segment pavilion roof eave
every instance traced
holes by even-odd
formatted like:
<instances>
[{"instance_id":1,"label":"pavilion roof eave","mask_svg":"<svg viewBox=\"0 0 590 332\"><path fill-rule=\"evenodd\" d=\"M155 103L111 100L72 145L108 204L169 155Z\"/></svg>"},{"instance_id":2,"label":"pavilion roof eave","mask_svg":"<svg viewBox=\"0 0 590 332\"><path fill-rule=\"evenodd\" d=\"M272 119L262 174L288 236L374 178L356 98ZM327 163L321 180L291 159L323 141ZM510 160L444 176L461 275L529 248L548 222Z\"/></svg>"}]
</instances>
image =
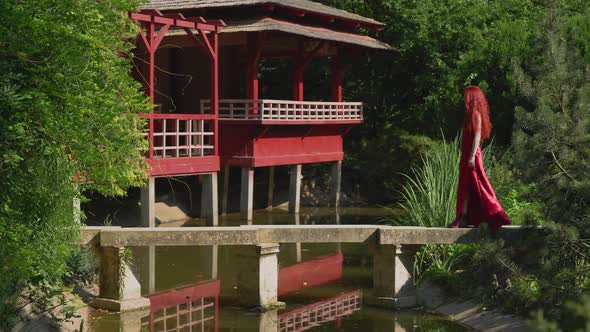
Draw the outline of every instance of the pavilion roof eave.
<instances>
[{"instance_id":1,"label":"pavilion roof eave","mask_svg":"<svg viewBox=\"0 0 590 332\"><path fill-rule=\"evenodd\" d=\"M283 21L271 18L256 19L244 21L226 22L227 26L220 27L220 34L228 33L247 32L276 31L303 36L311 38L355 45L375 49L394 51L397 50L393 47L369 36L352 33L332 30L326 28L303 25L291 22ZM171 36L182 34L182 31L171 31L167 34Z\"/></svg>"},{"instance_id":2,"label":"pavilion roof eave","mask_svg":"<svg viewBox=\"0 0 590 332\"><path fill-rule=\"evenodd\" d=\"M384 24L373 19L352 13L309 0L149 0L147 3L140 5L139 9L154 9L166 11L173 11L197 9L224 8L251 6L257 6L264 5L281 7L311 13L315 15L332 17L346 21L355 22L363 26L375 29L383 28Z\"/></svg>"}]
</instances>

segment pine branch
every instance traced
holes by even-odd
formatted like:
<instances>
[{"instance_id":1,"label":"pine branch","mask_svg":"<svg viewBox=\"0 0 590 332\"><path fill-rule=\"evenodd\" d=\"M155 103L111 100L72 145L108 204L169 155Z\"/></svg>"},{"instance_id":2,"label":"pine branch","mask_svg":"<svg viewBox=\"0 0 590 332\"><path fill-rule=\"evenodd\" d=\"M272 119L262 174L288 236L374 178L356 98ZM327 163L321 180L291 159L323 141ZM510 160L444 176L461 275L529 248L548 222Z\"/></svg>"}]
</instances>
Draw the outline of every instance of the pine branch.
<instances>
[{"instance_id":1,"label":"pine branch","mask_svg":"<svg viewBox=\"0 0 590 332\"><path fill-rule=\"evenodd\" d=\"M553 160L555 164L570 180L575 181L577 180L571 176L559 162L553 150L548 151L551 153Z\"/></svg>"}]
</instances>

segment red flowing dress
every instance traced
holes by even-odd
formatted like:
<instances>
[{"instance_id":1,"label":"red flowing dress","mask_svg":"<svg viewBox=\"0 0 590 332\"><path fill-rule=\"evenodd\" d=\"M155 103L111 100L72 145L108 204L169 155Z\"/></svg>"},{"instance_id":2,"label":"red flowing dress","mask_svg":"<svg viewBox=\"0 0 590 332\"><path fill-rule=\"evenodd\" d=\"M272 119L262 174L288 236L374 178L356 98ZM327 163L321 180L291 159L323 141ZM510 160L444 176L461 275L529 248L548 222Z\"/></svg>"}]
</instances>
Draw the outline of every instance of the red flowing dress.
<instances>
[{"instance_id":1,"label":"red flowing dress","mask_svg":"<svg viewBox=\"0 0 590 332\"><path fill-rule=\"evenodd\" d=\"M474 134L466 128L463 128L459 174L459 180L457 196L456 219L451 226L458 226L463 209L463 204L468 197L467 218L467 224L477 227L482 223L487 223L492 230L497 230L503 225L511 224L511 221L497 198L493 189L485 173L481 147L477 148L474 167L470 167L468 162L471 152L474 138Z\"/></svg>"}]
</instances>

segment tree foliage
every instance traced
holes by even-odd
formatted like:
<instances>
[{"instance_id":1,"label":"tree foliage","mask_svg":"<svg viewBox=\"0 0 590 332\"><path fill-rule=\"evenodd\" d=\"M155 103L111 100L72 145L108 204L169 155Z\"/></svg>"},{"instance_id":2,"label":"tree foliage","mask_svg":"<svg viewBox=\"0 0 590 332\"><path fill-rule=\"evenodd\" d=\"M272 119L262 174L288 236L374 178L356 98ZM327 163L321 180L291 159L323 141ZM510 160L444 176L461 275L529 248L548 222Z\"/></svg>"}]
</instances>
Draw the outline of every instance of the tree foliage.
<instances>
[{"instance_id":1,"label":"tree foliage","mask_svg":"<svg viewBox=\"0 0 590 332\"><path fill-rule=\"evenodd\" d=\"M367 152L365 148L377 145L393 131L402 130L411 135L423 135L437 139L442 129L444 137L454 137L461 127L464 110L463 101L463 88L468 84L478 85L485 89L491 105L491 114L496 144L500 146L509 144L511 137L514 108L518 100L513 90L514 84L510 74L511 60L515 56L527 58L531 53L530 44L535 23L542 14L544 6L543 1L529 0L488 1L484 0L352 0L340 1L330 0L325 3L373 18L385 24L384 30L370 33L397 48L399 52L371 52L355 60L355 65L345 80L345 99L365 101L365 124L349 133L346 150L352 162L365 159L373 152ZM383 204L400 198L397 192L405 180L397 172L408 173L410 164L404 167L386 167L395 173L381 171L381 162L386 165L390 163L405 164L404 157L390 154L391 149L381 150L380 163L370 162L364 173L378 176L373 179L361 172L353 174L367 184L364 191L371 201ZM387 187L379 185L386 182L393 184Z\"/></svg>"},{"instance_id":2,"label":"tree foliage","mask_svg":"<svg viewBox=\"0 0 590 332\"><path fill-rule=\"evenodd\" d=\"M523 180L531 184L530 198L543 202L543 214L547 222L542 233L532 231L529 239L515 243L491 243L483 248L476 256L475 279L480 283L493 285L487 291L489 298L517 311L525 312L541 308L547 316L558 320L560 324L568 324L567 312L563 311L565 303L575 299L590 289L590 210L588 204L590 193L590 178L587 171L590 165L590 111L588 107L590 100L590 71L579 34L575 33L578 20L572 18L566 7L556 1L551 1L544 19L538 26L531 48L537 56L532 59L520 59L515 63L513 71L521 101L516 110L516 121L514 125L513 162L516 171ZM584 326L585 322L578 321L565 330L575 330Z\"/></svg>"},{"instance_id":3,"label":"tree foliage","mask_svg":"<svg viewBox=\"0 0 590 332\"><path fill-rule=\"evenodd\" d=\"M126 16L126 11L134 8L135 2L119 0L94 1L66 0L31 1L7 0L0 2L0 70L0 140L0 248L0 321L8 325L13 303L27 285L58 284L66 271L66 259L76 238L79 225L73 218L73 201L83 189L95 189L107 195L123 195L128 186L140 184L144 177L141 147L146 146L141 134L142 124L134 113L148 111L149 105L138 84L131 77L130 42L137 30Z\"/></svg>"}]
</instances>

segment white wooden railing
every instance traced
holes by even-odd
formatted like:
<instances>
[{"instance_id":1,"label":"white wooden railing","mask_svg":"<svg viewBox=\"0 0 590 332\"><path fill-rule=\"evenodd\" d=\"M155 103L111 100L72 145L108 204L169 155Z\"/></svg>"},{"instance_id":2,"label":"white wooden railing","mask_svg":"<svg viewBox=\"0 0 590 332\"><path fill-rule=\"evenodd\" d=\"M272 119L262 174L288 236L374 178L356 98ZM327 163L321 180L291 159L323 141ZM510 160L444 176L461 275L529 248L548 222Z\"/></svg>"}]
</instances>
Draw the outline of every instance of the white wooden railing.
<instances>
[{"instance_id":1,"label":"white wooden railing","mask_svg":"<svg viewBox=\"0 0 590 332\"><path fill-rule=\"evenodd\" d=\"M153 123L153 130L150 134L149 127L144 134L150 141L150 157L156 159L162 158L199 157L214 155L214 133L213 129L215 116L210 114L153 114L144 117L149 120L151 116Z\"/></svg>"},{"instance_id":2,"label":"white wooden railing","mask_svg":"<svg viewBox=\"0 0 590 332\"><path fill-rule=\"evenodd\" d=\"M259 120L282 121L330 121L359 120L363 120L363 104L359 102L320 102L277 100L262 99L258 100L236 99L221 99L219 102L219 120ZM201 112L210 113L210 100L201 100Z\"/></svg>"}]
</instances>

